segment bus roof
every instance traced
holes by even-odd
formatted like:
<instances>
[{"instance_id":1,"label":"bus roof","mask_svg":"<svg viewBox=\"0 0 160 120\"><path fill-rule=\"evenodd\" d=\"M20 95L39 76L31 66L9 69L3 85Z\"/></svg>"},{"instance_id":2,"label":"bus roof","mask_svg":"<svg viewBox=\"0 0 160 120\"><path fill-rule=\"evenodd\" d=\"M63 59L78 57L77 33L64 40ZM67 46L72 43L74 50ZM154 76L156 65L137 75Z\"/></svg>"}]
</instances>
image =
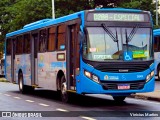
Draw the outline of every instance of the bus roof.
<instances>
[{"instance_id":1,"label":"bus roof","mask_svg":"<svg viewBox=\"0 0 160 120\"><path fill-rule=\"evenodd\" d=\"M156 36L160 36L160 29L157 29L153 30L153 35Z\"/></svg>"},{"instance_id":2,"label":"bus roof","mask_svg":"<svg viewBox=\"0 0 160 120\"><path fill-rule=\"evenodd\" d=\"M6 34L7 39L9 37L11 37L15 35L21 34L34 30L45 27L56 24L65 22L71 20L76 19L80 17L84 18L84 12L86 11L79 11L81 12L76 12L76 13L65 16L55 19L45 19L41 20L25 25L22 29ZM88 11L105 11L103 10L108 11L116 11L129 12L127 11L132 12L142 12L142 10L134 9L117 8L116 8L95 8L97 9L87 10ZM83 22L82 24L84 24Z\"/></svg>"},{"instance_id":3,"label":"bus roof","mask_svg":"<svg viewBox=\"0 0 160 120\"><path fill-rule=\"evenodd\" d=\"M45 19L31 23L24 26L23 29L18 30L10 33L6 34L6 37L11 37L18 34L21 34L34 30L45 27L56 24L65 22L71 20L79 18L81 16L83 16L84 12L85 11L80 11L82 12L79 12L69 15L55 19Z\"/></svg>"}]
</instances>

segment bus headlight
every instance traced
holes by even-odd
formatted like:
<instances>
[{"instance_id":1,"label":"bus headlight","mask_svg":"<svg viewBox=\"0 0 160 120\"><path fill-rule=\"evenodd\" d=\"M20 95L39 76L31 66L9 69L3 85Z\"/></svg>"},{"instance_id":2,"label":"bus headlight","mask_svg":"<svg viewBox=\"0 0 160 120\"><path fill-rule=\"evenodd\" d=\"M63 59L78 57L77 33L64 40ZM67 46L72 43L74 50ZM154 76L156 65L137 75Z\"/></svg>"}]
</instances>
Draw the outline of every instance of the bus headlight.
<instances>
[{"instance_id":1,"label":"bus headlight","mask_svg":"<svg viewBox=\"0 0 160 120\"><path fill-rule=\"evenodd\" d=\"M147 83L154 75L154 71L151 72L151 73L147 75L146 80Z\"/></svg>"},{"instance_id":2,"label":"bus headlight","mask_svg":"<svg viewBox=\"0 0 160 120\"><path fill-rule=\"evenodd\" d=\"M99 83L99 78L95 75L85 70L84 71L85 76L98 83Z\"/></svg>"},{"instance_id":3,"label":"bus headlight","mask_svg":"<svg viewBox=\"0 0 160 120\"><path fill-rule=\"evenodd\" d=\"M91 78L91 73L87 71L84 71L85 76L88 76L86 77Z\"/></svg>"}]
</instances>

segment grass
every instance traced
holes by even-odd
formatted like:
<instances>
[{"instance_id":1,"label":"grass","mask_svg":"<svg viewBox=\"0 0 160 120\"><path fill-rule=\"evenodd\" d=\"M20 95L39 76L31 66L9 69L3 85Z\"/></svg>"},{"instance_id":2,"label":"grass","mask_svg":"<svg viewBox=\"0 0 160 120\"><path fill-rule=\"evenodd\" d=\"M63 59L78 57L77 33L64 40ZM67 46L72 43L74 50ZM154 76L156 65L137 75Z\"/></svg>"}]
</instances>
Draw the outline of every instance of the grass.
<instances>
[{"instance_id":1,"label":"grass","mask_svg":"<svg viewBox=\"0 0 160 120\"><path fill-rule=\"evenodd\" d=\"M4 78L0 78L0 82L10 82L8 81Z\"/></svg>"}]
</instances>

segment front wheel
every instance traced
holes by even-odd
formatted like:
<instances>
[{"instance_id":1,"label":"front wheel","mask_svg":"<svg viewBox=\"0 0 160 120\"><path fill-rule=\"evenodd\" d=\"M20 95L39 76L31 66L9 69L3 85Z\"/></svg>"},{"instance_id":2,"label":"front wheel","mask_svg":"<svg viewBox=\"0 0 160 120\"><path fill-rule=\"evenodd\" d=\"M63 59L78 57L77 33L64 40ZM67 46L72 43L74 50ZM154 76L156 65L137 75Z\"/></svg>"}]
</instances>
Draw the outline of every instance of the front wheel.
<instances>
[{"instance_id":1,"label":"front wheel","mask_svg":"<svg viewBox=\"0 0 160 120\"><path fill-rule=\"evenodd\" d=\"M125 100L126 96L113 96L113 99L117 102L123 102Z\"/></svg>"},{"instance_id":2,"label":"front wheel","mask_svg":"<svg viewBox=\"0 0 160 120\"><path fill-rule=\"evenodd\" d=\"M160 80L160 65L157 69L157 80Z\"/></svg>"}]
</instances>

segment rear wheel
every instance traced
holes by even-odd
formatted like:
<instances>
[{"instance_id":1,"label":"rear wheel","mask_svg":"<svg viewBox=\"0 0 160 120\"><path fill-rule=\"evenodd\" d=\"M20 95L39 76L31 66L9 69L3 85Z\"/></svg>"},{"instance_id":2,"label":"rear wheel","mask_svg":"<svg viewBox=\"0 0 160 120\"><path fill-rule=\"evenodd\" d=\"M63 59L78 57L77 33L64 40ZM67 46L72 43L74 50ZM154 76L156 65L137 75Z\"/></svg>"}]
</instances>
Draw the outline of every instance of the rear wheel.
<instances>
[{"instance_id":1,"label":"rear wheel","mask_svg":"<svg viewBox=\"0 0 160 120\"><path fill-rule=\"evenodd\" d=\"M63 75L61 78L61 88L60 86L61 94L61 100L66 103L67 101L68 103L69 97L67 92L67 88L65 76Z\"/></svg>"},{"instance_id":2,"label":"rear wheel","mask_svg":"<svg viewBox=\"0 0 160 120\"><path fill-rule=\"evenodd\" d=\"M29 92L34 91L34 88L31 86L24 85L24 82L23 75L24 74L20 73L19 78L19 91L23 94Z\"/></svg>"},{"instance_id":3,"label":"rear wheel","mask_svg":"<svg viewBox=\"0 0 160 120\"><path fill-rule=\"evenodd\" d=\"M113 99L117 102L123 102L125 100L126 96L113 96Z\"/></svg>"},{"instance_id":4,"label":"rear wheel","mask_svg":"<svg viewBox=\"0 0 160 120\"><path fill-rule=\"evenodd\" d=\"M23 74L21 72L19 75L19 91L24 94L27 90L26 91L26 86L24 84L23 78Z\"/></svg>"}]
</instances>

